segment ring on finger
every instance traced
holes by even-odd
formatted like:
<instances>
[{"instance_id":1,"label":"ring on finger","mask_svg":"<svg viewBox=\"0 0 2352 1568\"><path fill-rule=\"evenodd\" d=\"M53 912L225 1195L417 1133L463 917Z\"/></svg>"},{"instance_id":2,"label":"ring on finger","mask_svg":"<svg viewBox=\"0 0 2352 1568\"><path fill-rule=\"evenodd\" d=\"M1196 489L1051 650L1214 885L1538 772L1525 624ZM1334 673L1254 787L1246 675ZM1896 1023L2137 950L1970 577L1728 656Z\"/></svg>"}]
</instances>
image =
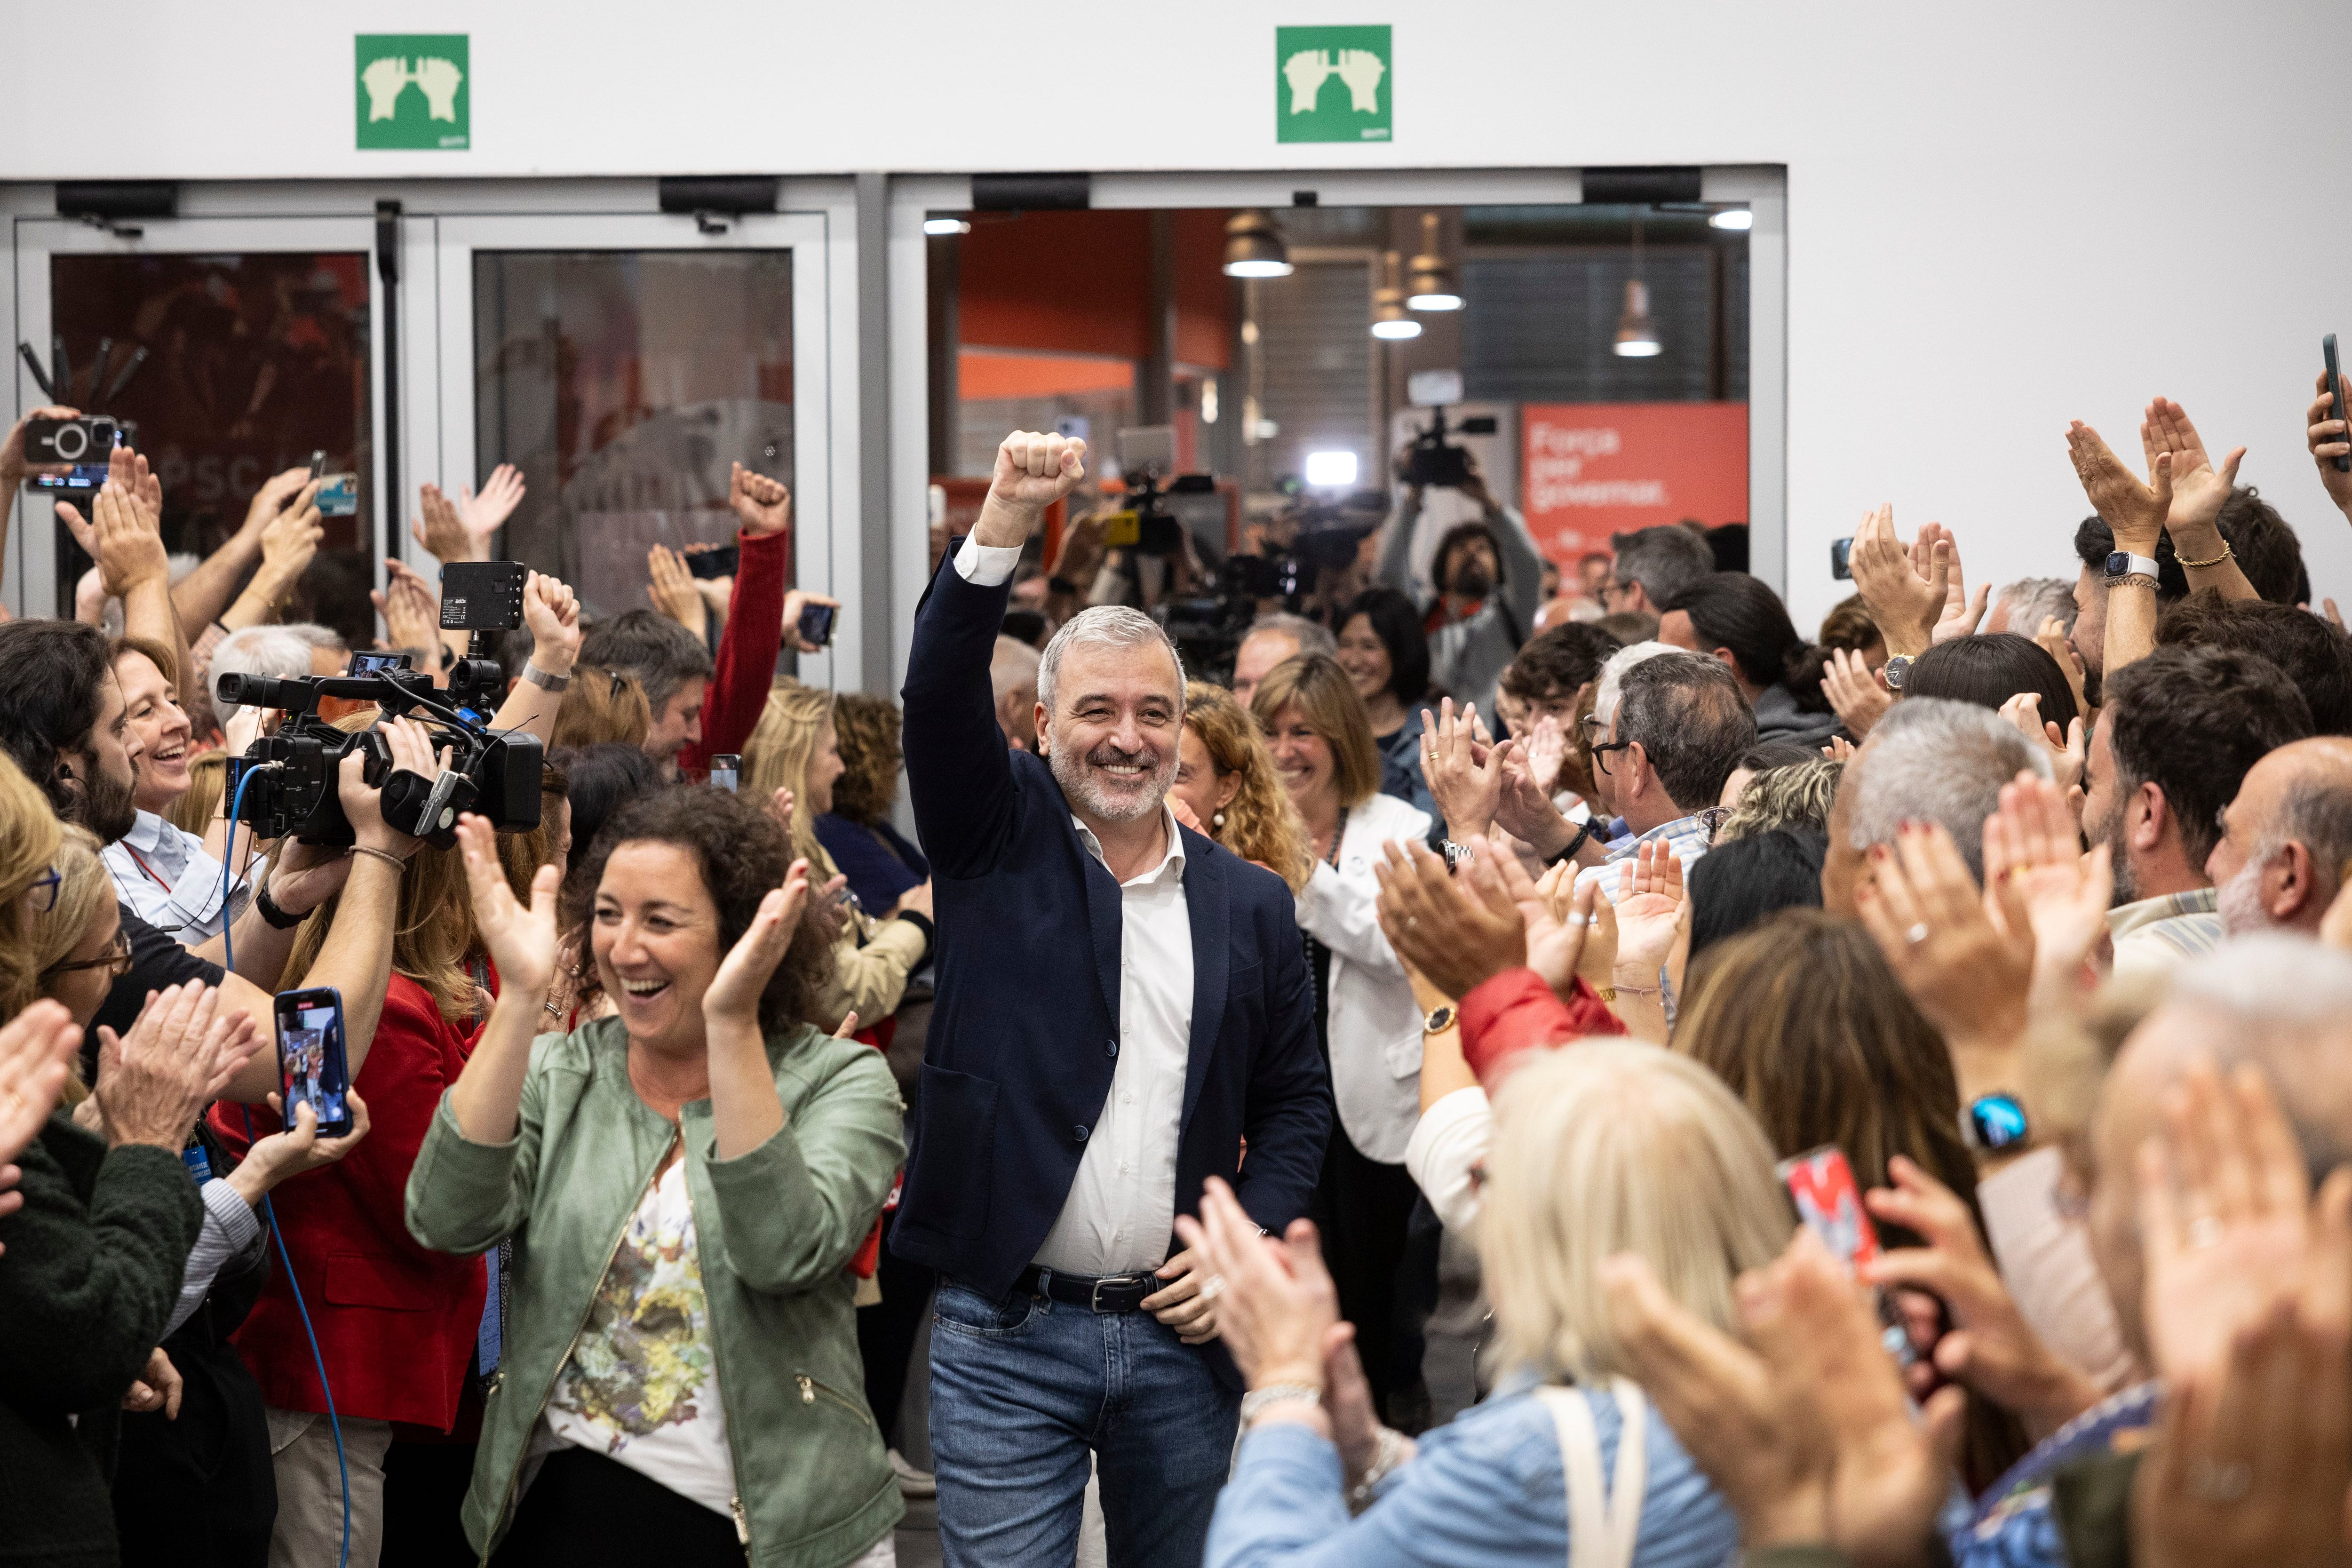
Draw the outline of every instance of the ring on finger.
<instances>
[{"instance_id":1,"label":"ring on finger","mask_svg":"<svg viewBox=\"0 0 2352 1568\"><path fill-rule=\"evenodd\" d=\"M1203 1280L1198 1294L1201 1300L1204 1302L1213 1301L1225 1290L1227 1282L1222 1274L1212 1274Z\"/></svg>"},{"instance_id":2,"label":"ring on finger","mask_svg":"<svg viewBox=\"0 0 2352 1568\"><path fill-rule=\"evenodd\" d=\"M1905 941L1911 945L1916 945L1926 941L1931 933L1931 929L1928 923L1923 921L1916 922L1907 928L1904 933Z\"/></svg>"},{"instance_id":3,"label":"ring on finger","mask_svg":"<svg viewBox=\"0 0 2352 1568\"><path fill-rule=\"evenodd\" d=\"M2189 1244L2194 1247L2201 1248L2217 1245L2222 1237L2225 1228L2221 1220L2216 1215L2203 1215L2191 1221L2189 1229Z\"/></svg>"}]
</instances>

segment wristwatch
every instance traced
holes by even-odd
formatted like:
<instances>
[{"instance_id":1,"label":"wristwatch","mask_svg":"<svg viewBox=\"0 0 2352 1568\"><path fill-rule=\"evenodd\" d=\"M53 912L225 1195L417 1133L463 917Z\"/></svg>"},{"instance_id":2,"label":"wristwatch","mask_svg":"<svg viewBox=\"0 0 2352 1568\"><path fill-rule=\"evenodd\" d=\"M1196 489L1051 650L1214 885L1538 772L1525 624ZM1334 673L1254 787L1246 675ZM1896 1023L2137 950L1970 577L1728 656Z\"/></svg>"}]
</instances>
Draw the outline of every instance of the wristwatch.
<instances>
[{"instance_id":1,"label":"wristwatch","mask_svg":"<svg viewBox=\"0 0 2352 1568\"><path fill-rule=\"evenodd\" d=\"M1547 858L1546 866L1555 866L1571 858L1593 835L1598 818L1590 816L1579 826L1579 831L1564 847Z\"/></svg>"},{"instance_id":2,"label":"wristwatch","mask_svg":"<svg viewBox=\"0 0 2352 1568\"><path fill-rule=\"evenodd\" d=\"M569 673L560 676L551 674L541 668L534 663L527 662L521 673L522 679L551 693L561 693L568 688L572 679Z\"/></svg>"},{"instance_id":3,"label":"wristwatch","mask_svg":"<svg viewBox=\"0 0 2352 1568\"><path fill-rule=\"evenodd\" d=\"M1894 655L1886 660L1882 671L1888 689L1898 692L1902 689L1908 672L1914 661L1913 655Z\"/></svg>"},{"instance_id":4,"label":"wristwatch","mask_svg":"<svg viewBox=\"0 0 2352 1568\"><path fill-rule=\"evenodd\" d=\"M1974 1152L1993 1152L2018 1148L2029 1142L2030 1129L2027 1114L2018 1096L2003 1091L1995 1091L1975 1098L1962 1113L1960 1129L1965 1144Z\"/></svg>"},{"instance_id":5,"label":"wristwatch","mask_svg":"<svg viewBox=\"0 0 2352 1568\"><path fill-rule=\"evenodd\" d=\"M271 897L265 880L256 886L254 895L254 907L268 927L280 931L290 930L301 924L308 917L308 911L298 913L283 910Z\"/></svg>"},{"instance_id":6,"label":"wristwatch","mask_svg":"<svg viewBox=\"0 0 2352 1568\"><path fill-rule=\"evenodd\" d=\"M1440 840L1440 851L1445 861L1450 873L1473 858L1473 851L1469 846L1457 843L1450 839Z\"/></svg>"},{"instance_id":7,"label":"wristwatch","mask_svg":"<svg viewBox=\"0 0 2352 1568\"><path fill-rule=\"evenodd\" d=\"M1454 1026L1457 1016L1455 1008L1449 1005L1441 1005L1426 1015L1424 1021L1424 1033L1428 1035L1440 1034Z\"/></svg>"},{"instance_id":8,"label":"wristwatch","mask_svg":"<svg viewBox=\"0 0 2352 1568\"><path fill-rule=\"evenodd\" d=\"M2153 584L2159 580L2159 563L2151 557L2137 555L2123 550L2115 550L2108 554L2105 561L2106 581L2110 586L2132 577L2144 577Z\"/></svg>"}]
</instances>

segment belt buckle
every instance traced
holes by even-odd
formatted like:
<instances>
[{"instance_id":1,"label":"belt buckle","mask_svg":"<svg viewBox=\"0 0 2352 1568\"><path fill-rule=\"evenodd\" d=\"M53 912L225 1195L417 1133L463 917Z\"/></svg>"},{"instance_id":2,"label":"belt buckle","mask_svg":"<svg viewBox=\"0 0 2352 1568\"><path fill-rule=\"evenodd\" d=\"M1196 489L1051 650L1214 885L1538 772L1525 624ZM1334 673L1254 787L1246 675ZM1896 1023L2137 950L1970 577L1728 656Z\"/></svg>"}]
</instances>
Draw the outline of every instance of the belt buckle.
<instances>
[{"instance_id":1,"label":"belt buckle","mask_svg":"<svg viewBox=\"0 0 2352 1568\"><path fill-rule=\"evenodd\" d=\"M1100 1300L1101 1290L1107 1286L1118 1288L1128 1288L1139 1283L1139 1277L1130 1275L1097 1279L1092 1284L1089 1302L1090 1310L1097 1314L1106 1310Z\"/></svg>"}]
</instances>

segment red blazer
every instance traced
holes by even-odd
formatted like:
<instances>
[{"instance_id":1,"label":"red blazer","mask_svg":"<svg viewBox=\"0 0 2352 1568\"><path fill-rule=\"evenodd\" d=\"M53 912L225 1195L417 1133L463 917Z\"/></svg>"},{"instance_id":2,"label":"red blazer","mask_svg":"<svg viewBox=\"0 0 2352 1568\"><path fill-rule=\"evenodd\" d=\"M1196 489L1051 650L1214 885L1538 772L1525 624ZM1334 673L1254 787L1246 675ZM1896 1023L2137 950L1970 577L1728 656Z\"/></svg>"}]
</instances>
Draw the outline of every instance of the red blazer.
<instances>
[{"instance_id":1,"label":"red blazer","mask_svg":"<svg viewBox=\"0 0 2352 1568\"><path fill-rule=\"evenodd\" d=\"M739 531L740 558L728 616L716 656L713 679L707 684L701 718L702 740L680 750L679 767L697 777L708 771L713 754L740 753L762 713L774 679L782 641L782 621L791 563L790 529L757 538Z\"/></svg>"},{"instance_id":2,"label":"red blazer","mask_svg":"<svg viewBox=\"0 0 2352 1568\"><path fill-rule=\"evenodd\" d=\"M342 1162L282 1183L270 1196L340 1415L449 1429L457 1416L460 1391L473 1357L487 1294L486 1260L432 1252L412 1239L404 1224L404 1192L413 1164L444 1091L455 1082L470 1050L471 1038L443 1019L424 986L394 973L375 1036L354 1086L369 1106L372 1131ZM289 1283L273 1241L270 1278L234 1341L269 1405L321 1414L327 1407ZM243 1108L217 1105L212 1113L214 1128L239 1155L246 1146ZM265 1106L252 1107L256 1138L278 1130L278 1119Z\"/></svg>"},{"instance_id":3,"label":"red blazer","mask_svg":"<svg viewBox=\"0 0 2352 1568\"><path fill-rule=\"evenodd\" d=\"M1575 979L1570 998L1563 1001L1533 969L1521 968L1495 974L1461 999L1459 1009L1465 1059L1491 1094L1521 1054L1591 1036L1622 1036L1628 1031L1580 976Z\"/></svg>"}]
</instances>

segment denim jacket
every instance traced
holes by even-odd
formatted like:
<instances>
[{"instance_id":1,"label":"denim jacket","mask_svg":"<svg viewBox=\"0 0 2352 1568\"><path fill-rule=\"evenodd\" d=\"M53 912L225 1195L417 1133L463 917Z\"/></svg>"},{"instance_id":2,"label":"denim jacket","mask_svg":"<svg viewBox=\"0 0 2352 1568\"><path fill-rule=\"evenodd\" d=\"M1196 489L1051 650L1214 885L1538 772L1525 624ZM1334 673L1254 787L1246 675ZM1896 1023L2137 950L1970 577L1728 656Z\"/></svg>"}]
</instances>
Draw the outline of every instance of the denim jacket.
<instances>
[{"instance_id":1,"label":"denim jacket","mask_svg":"<svg viewBox=\"0 0 2352 1568\"><path fill-rule=\"evenodd\" d=\"M893 1528L903 1509L879 1431L865 1403L848 1263L877 1217L903 1155L899 1096L880 1052L799 1025L766 1039L787 1124L757 1150L719 1160L708 1099L685 1104L675 1127L641 1101L627 1079L625 1032L616 1018L534 1041L515 1139L498 1145L466 1139L445 1096L414 1166L405 1198L408 1228L424 1246L457 1254L481 1253L512 1237L512 1290L500 1370L488 1393L463 1526L485 1563L512 1520L529 1443L631 1215L676 1139L682 1139L713 1348L737 1487L735 1522L756 1568L835 1568L854 1561Z\"/></svg>"}]
</instances>

